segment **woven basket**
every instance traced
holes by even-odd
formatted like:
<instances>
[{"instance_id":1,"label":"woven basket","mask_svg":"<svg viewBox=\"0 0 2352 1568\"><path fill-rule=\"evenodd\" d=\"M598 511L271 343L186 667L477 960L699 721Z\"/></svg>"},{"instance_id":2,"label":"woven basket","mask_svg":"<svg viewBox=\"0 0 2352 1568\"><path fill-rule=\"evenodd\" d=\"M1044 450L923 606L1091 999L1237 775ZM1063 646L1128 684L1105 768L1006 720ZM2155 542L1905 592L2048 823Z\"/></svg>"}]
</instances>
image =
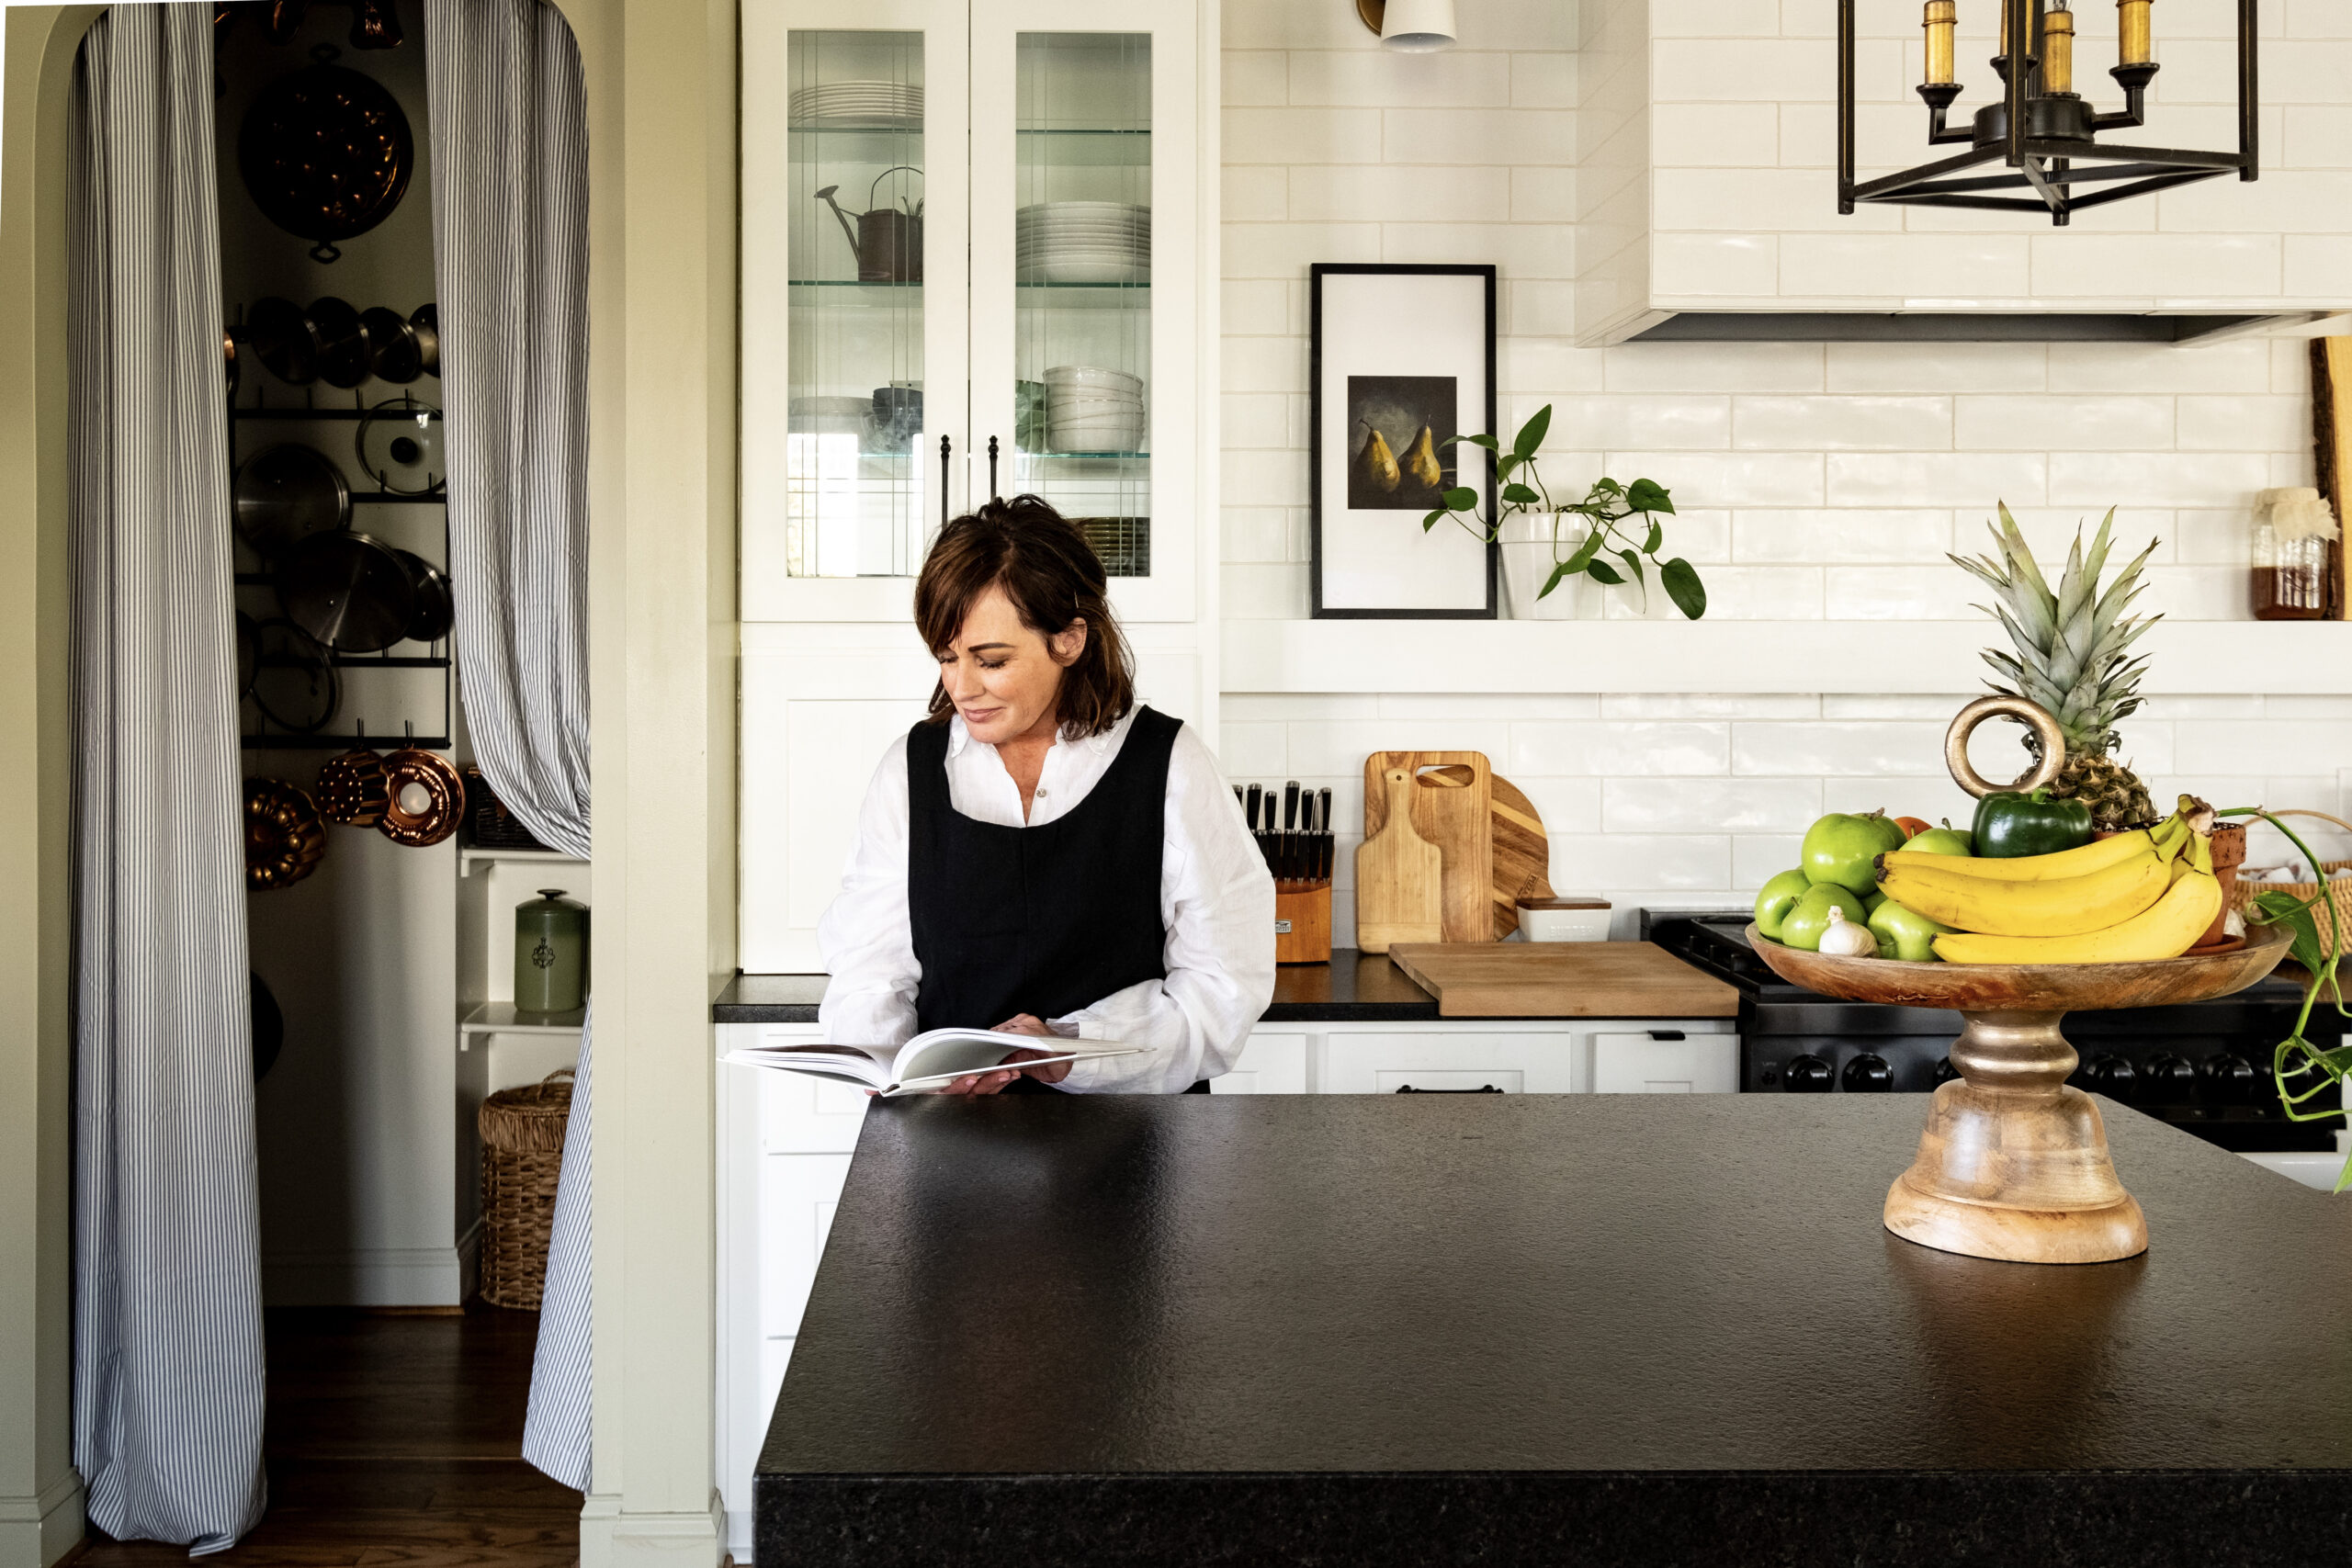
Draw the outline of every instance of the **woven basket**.
<instances>
[{"instance_id":1,"label":"woven basket","mask_svg":"<svg viewBox=\"0 0 2352 1568\"><path fill-rule=\"evenodd\" d=\"M572 1069L555 1071L539 1084L497 1091L485 1099L477 1120L483 1145L481 1201L483 1234L480 1261L480 1292L492 1305L536 1311L540 1305L572 1086Z\"/></svg>"},{"instance_id":2,"label":"woven basket","mask_svg":"<svg viewBox=\"0 0 2352 1568\"><path fill-rule=\"evenodd\" d=\"M2322 888L2319 883L2256 883L2242 879L2237 884L2234 903L2242 912L2251 909L2253 897L2263 893L2284 893L2302 900L2315 897ZM2327 883L2328 897L2345 933L2347 946L2352 948L2352 878ZM2352 824L2324 812L2301 809L2273 811L2272 816L2315 818L2352 833ZM2324 877L2352 865L2352 860L2322 861L2319 871ZM2324 947L2331 934L2324 915L2314 909Z\"/></svg>"}]
</instances>

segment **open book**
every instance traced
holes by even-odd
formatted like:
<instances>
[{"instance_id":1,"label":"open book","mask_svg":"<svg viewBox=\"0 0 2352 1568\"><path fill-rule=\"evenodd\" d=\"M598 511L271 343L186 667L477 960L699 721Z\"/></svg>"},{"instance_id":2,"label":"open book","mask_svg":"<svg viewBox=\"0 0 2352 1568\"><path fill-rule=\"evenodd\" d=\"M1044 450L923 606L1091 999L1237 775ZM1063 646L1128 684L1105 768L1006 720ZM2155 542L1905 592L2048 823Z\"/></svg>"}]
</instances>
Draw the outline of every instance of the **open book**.
<instances>
[{"instance_id":1,"label":"open book","mask_svg":"<svg viewBox=\"0 0 2352 1568\"><path fill-rule=\"evenodd\" d=\"M724 1060L740 1065L801 1072L861 1084L887 1097L936 1089L954 1079L996 1070L1012 1051L1027 1050L1049 1053L1021 1066L1140 1053L1153 1048L1097 1041L1067 1041L1010 1032L949 1028L925 1032L896 1048L820 1044L741 1048L729 1052Z\"/></svg>"}]
</instances>

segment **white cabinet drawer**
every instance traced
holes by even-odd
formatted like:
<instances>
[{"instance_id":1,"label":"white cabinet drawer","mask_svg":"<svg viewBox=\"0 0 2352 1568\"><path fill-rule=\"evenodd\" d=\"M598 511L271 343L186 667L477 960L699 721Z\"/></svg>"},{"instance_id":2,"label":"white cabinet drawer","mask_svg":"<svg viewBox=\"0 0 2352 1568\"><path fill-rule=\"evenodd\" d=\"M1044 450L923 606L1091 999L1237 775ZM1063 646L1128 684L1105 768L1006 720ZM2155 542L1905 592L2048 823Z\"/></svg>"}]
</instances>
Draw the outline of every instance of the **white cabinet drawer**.
<instances>
[{"instance_id":1,"label":"white cabinet drawer","mask_svg":"<svg viewBox=\"0 0 2352 1568\"><path fill-rule=\"evenodd\" d=\"M850 1153L854 1147L869 1100L862 1087L803 1074L758 1068L758 1143L763 1154L809 1153ZM821 1031L814 1024L763 1027L757 1043L763 1046L806 1044L821 1042Z\"/></svg>"},{"instance_id":2,"label":"white cabinet drawer","mask_svg":"<svg viewBox=\"0 0 2352 1568\"><path fill-rule=\"evenodd\" d=\"M1506 1093L1565 1093L1579 1091L1576 1042L1572 1033L1566 1030L1545 1032L1420 1032L1332 1034L1327 1041L1322 1089L1333 1093L1394 1093L1407 1088L1418 1090L1476 1090L1488 1087Z\"/></svg>"},{"instance_id":3,"label":"white cabinet drawer","mask_svg":"<svg viewBox=\"0 0 2352 1568\"><path fill-rule=\"evenodd\" d=\"M1598 1033L1592 1036L1592 1090L1601 1093L1736 1093L1738 1087L1738 1036L1722 1033L1690 1034L1679 1039L1659 1039L1647 1032Z\"/></svg>"},{"instance_id":4,"label":"white cabinet drawer","mask_svg":"<svg viewBox=\"0 0 2352 1568\"><path fill-rule=\"evenodd\" d=\"M1231 1071L1210 1080L1212 1094L1295 1094L1306 1092L1307 1037L1304 1034L1272 1034L1261 1032L1250 1034Z\"/></svg>"},{"instance_id":5,"label":"white cabinet drawer","mask_svg":"<svg viewBox=\"0 0 2352 1568\"><path fill-rule=\"evenodd\" d=\"M764 1338L796 1336L850 1164L847 1155L779 1155L763 1156L760 1163L758 1333Z\"/></svg>"}]
</instances>

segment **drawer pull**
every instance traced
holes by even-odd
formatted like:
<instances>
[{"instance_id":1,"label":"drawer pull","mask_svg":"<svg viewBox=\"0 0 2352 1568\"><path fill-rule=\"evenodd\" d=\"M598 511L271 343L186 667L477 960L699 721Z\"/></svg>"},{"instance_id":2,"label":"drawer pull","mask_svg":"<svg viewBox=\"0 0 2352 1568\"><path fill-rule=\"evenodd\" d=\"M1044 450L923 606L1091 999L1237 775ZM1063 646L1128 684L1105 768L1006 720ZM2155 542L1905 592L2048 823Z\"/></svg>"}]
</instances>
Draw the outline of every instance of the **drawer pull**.
<instances>
[{"instance_id":1,"label":"drawer pull","mask_svg":"<svg viewBox=\"0 0 2352 1568\"><path fill-rule=\"evenodd\" d=\"M1500 1094L1506 1092L1498 1087L1489 1084L1474 1089L1420 1089L1408 1084L1399 1086L1394 1092L1400 1094Z\"/></svg>"},{"instance_id":2,"label":"drawer pull","mask_svg":"<svg viewBox=\"0 0 2352 1568\"><path fill-rule=\"evenodd\" d=\"M1686 1032L1676 1030L1652 1030L1647 1032L1649 1038L1655 1042L1679 1042L1687 1039Z\"/></svg>"}]
</instances>

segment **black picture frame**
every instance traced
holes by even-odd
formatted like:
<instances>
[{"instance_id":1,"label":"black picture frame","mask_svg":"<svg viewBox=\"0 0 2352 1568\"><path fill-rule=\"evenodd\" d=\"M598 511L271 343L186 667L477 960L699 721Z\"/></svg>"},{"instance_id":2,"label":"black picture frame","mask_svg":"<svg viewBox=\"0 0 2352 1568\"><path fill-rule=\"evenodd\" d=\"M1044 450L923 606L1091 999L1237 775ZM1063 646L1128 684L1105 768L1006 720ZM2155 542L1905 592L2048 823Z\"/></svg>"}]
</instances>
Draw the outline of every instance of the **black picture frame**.
<instances>
[{"instance_id":1,"label":"black picture frame","mask_svg":"<svg viewBox=\"0 0 2352 1568\"><path fill-rule=\"evenodd\" d=\"M1489 264L1324 264L1310 265L1309 470L1311 556L1310 612L1314 618L1364 619L1496 619L1498 613L1499 546L1490 541L1484 548L1485 602L1483 607L1417 606L1408 603L1375 607L1357 605L1333 606L1325 602L1326 502L1336 501L1344 510L1345 497L1327 497L1324 468L1325 310L1324 296L1326 277L1354 275L1417 276L1480 278L1483 282L1483 423L1462 433L1494 433L1497 428L1497 267ZM1458 465L1468 453L1479 464L1485 516L1493 517L1497 500L1493 456L1464 442L1448 450L1448 459Z\"/></svg>"}]
</instances>

